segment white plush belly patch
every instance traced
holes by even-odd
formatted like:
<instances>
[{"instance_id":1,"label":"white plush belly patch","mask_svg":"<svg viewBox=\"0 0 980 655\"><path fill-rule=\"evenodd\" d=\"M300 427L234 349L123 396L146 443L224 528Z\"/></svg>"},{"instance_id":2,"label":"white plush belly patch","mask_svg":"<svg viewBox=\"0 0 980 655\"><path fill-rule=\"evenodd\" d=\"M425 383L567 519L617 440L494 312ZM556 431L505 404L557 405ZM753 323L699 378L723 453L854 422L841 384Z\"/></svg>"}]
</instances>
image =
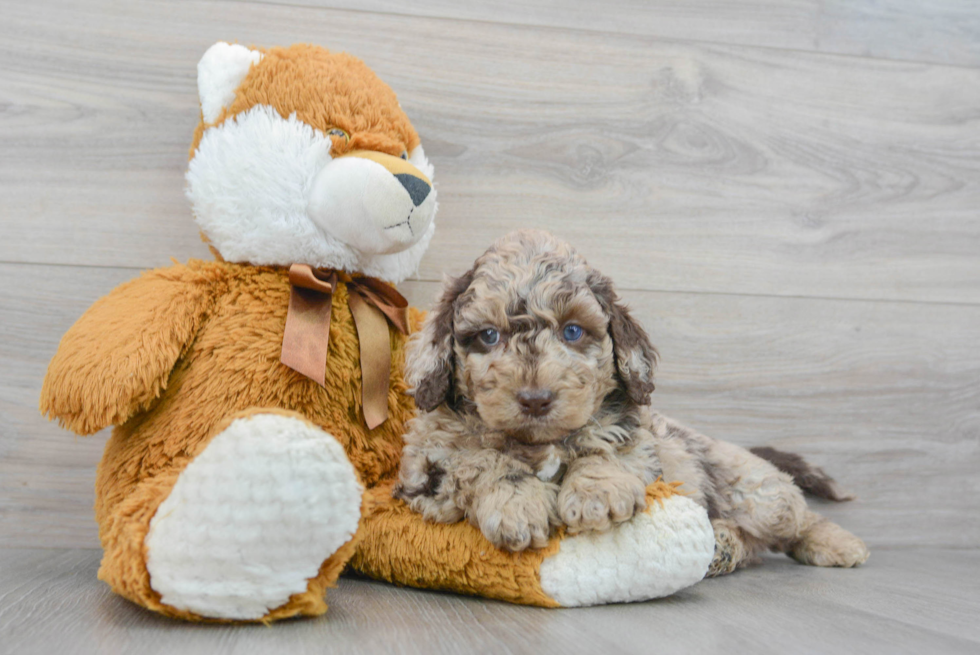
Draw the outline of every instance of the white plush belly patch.
<instances>
[{"instance_id":1,"label":"white plush belly patch","mask_svg":"<svg viewBox=\"0 0 980 655\"><path fill-rule=\"evenodd\" d=\"M354 535L360 516L362 488L342 447L331 435L297 418L273 414L259 414L235 420L208 445L181 474L167 499L157 509L145 541L148 550L147 565L153 588L167 605L213 618L256 619L287 602L290 596L306 590L309 579L316 576L322 563Z\"/></svg>"}]
</instances>

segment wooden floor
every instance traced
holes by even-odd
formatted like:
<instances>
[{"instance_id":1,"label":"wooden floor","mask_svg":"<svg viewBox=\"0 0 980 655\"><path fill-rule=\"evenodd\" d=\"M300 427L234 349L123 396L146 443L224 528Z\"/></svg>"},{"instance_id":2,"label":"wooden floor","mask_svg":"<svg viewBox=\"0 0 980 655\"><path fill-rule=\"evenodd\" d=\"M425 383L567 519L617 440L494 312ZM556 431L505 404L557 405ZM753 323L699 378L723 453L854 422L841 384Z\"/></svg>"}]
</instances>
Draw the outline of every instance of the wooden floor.
<instances>
[{"instance_id":1,"label":"wooden floor","mask_svg":"<svg viewBox=\"0 0 980 655\"><path fill-rule=\"evenodd\" d=\"M805 568L784 557L769 557L761 566L702 583L666 599L637 604L556 611L401 588L367 580L344 578L328 596L330 610L326 616L277 624L272 627L187 625L163 618L117 597L95 579L100 551L85 549L12 549L0 551L0 564L6 572L0 586L0 622L4 627L0 648L6 653L130 653L170 655L280 653L398 653L430 655L445 653L704 653L914 653L976 653L980 647L979 602L975 579L964 574L979 567L980 555L974 550L927 549L878 551L866 568L851 570Z\"/></svg>"},{"instance_id":2,"label":"wooden floor","mask_svg":"<svg viewBox=\"0 0 980 655\"><path fill-rule=\"evenodd\" d=\"M691 0L525 1L389 0L149 0L123 3L110 0L0 0L0 319L0 653L289 651L450 652L977 652L980 647L980 486L980 4L969 0ZM874 552L867 566L855 571L819 571L778 558L723 580L707 581L667 601L570 611L537 610L347 579L332 593L327 617L268 628L193 627L156 618L113 596L95 579L99 548L92 512L94 471L107 435L78 439L39 418L36 407L41 378L62 334L91 302L145 268L207 255L182 194L187 148L197 121L195 62L210 44L220 39L265 45L309 41L362 56L397 91L436 167L440 198L437 235L416 279L402 287L415 305L428 306L443 272L460 272L494 238L520 225L545 227L574 242L598 268L615 278L662 353L656 408L704 432L746 445L772 444L798 451L835 474L860 499L821 510L865 538Z\"/></svg>"}]
</instances>

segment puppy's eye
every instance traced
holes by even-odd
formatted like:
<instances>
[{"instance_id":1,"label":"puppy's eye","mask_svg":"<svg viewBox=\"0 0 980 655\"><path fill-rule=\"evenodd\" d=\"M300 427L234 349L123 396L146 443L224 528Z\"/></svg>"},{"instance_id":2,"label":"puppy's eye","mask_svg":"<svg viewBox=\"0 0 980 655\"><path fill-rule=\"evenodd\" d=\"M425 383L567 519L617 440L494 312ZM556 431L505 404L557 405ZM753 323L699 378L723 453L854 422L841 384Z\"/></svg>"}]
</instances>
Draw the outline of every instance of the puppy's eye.
<instances>
[{"instance_id":1,"label":"puppy's eye","mask_svg":"<svg viewBox=\"0 0 980 655\"><path fill-rule=\"evenodd\" d=\"M492 346L498 343L500 336L498 330L492 328L488 328L481 331L478 335L482 343L488 346Z\"/></svg>"},{"instance_id":2,"label":"puppy's eye","mask_svg":"<svg viewBox=\"0 0 980 655\"><path fill-rule=\"evenodd\" d=\"M578 340L583 336L584 332L583 328L574 324L568 324L563 329L563 338L568 342L574 342Z\"/></svg>"},{"instance_id":3,"label":"puppy's eye","mask_svg":"<svg viewBox=\"0 0 980 655\"><path fill-rule=\"evenodd\" d=\"M408 160L408 155L407 151L403 151L400 156L402 160Z\"/></svg>"},{"instance_id":4,"label":"puppy's eye","mask_svg":"<svg viewBox=\"0 0 980 655\"><path fill-rule=\"evenodd\" d=\"M345 142L349 142L350 138L348 134L344 130L337 128L332 128L327 132L328 136L343 138Z\"/></svg>"}]
</instances>

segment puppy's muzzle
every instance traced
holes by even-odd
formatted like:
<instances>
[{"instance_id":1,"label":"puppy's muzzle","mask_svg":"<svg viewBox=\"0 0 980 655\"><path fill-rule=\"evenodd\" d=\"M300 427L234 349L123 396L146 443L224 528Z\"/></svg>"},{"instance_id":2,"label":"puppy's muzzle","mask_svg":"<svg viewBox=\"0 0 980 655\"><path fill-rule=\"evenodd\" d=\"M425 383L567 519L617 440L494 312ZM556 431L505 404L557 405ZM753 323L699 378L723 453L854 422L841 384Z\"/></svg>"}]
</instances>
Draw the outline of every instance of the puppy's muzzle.
<instances>
[{"instance_id":1,"label":"puppy's muzzle","mask_svg":"<svg viewBox=\"0 0 980 655\"><path fill-rule=\"evenodd\" d=\"M553 392L547 389L524 389L515 394L523 414L535 417L542 417L548 414L552 408L555 395Z\"/></svg>"}]
</instances>

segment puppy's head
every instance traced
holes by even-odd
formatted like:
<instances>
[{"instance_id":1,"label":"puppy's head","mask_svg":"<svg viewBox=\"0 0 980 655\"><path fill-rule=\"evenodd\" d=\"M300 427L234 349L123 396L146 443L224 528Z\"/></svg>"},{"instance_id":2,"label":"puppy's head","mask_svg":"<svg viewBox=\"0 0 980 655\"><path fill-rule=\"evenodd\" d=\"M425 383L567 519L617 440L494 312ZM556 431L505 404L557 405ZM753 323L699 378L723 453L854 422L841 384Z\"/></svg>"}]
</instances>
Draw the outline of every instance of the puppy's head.
<instances>
[{"instance_id":1,"label":"puppy's head","mask_svg":"<svg viewBox=\"0 0 980 655\"><path fill-rule=\"evenodd\" d=\"M648 404L657 354L643 329L619 302L611 281L588 265L572 247L543 231L523 230L507 235L494 244L467 273L448 282L435 309L428 316L422 330L414 336L407 360L407 380L415 389L416 404L426 412L445 402L473 407L488 427L513 433L531 441L549 440L583 426L612 391L620 388L633 403Z\"/></svg>"}]
</instances>

